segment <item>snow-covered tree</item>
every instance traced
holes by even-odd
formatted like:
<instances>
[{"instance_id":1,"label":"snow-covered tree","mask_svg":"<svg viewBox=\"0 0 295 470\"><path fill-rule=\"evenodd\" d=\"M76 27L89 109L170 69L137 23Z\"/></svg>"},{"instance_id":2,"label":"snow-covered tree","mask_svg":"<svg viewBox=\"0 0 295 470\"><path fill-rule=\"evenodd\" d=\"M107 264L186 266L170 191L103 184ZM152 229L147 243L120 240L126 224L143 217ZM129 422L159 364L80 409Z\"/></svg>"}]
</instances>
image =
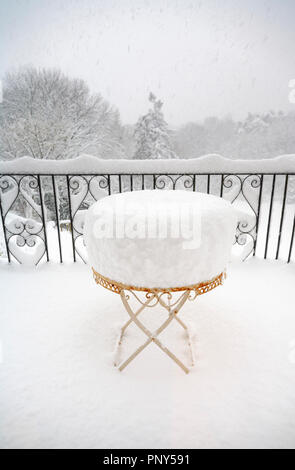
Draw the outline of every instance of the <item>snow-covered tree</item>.
<instances>
[{"instance_id":1,"label":"snow-covered tree","mask_svg":"<svg viewBox=\"0 0 295 470\"><path fill-rule=\"evenodd\" d=\"M134 156L135 159L165 159L178 158L172 148L170 141L170 133L167 124L164 119L162 108L163 103L156 98L154 94L150 93L149 100L152 104L152 105L147 114L139 118L135 128L134 135L136 142L136 150Z\"/></svg>"},{"instance_id":2,"label":"snow-covered tree","mask_svg":"<svg viewBox=\"0 0 295 470\"><path fill-rule=\"evenodd\" d=\"M0 159L11 159L26 155L42 159L60 159L73 158L84 152L91 153L103 158L119 158L125 156L120 140L122 131L118 113L99 94L92 95L83 80L68 78L58 70L45 69L39 70L32 67L26 67L7 74L3 82L3 100L0 106Z\"/></svg>"},{"instance_id":3,"label":"snow-covered tree","mask_svg":"<svg viewBox=\"0 0 295 470\"><path fill-rule=\"evenodd\" d=\"M272 158L280 155L294 153L295 151L295 113L291 112L287 113L270 111L268 113L258 114L249 114L243 121L237 122L233 120L230 116L223 118L212 117L198 123L187 123L174 132L173 138L175 149L180 158L190 158L212 153L218 153L228 158L245 159L251 159Z\"/></svg>"}]
</instances>

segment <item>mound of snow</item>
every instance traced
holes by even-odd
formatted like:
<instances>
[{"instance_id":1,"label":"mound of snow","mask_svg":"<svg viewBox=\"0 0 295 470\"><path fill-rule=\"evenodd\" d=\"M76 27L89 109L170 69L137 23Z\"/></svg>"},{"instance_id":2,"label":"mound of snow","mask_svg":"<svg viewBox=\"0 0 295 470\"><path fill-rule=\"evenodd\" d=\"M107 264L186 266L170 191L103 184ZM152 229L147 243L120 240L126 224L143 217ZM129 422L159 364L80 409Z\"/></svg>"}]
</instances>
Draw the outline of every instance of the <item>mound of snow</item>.
<instances>
[{"instance_id":1,"label":"mound of snow","mask_svg":"<svg viewBox=\"0 0 295 470\"><path fill-rule=\"evenodd\" d=\"M185 191L168 191L146 190L113 195L105 198L92 205L86 214L84 235L90 263L100 274L115 281L143 287L178 287L208 280L219 274L225 269L229 259L237 223L237 213L229 202L215 196Z\"/></svg>"}]
</instances>

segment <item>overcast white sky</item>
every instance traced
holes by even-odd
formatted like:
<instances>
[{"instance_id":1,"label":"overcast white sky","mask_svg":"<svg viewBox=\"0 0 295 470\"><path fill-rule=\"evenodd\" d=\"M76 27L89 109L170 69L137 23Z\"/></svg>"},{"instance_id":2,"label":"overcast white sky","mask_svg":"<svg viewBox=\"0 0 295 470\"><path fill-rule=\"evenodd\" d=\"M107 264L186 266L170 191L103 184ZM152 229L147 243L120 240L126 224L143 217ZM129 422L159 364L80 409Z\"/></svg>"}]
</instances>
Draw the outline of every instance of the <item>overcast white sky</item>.
<instances>
[{"instance_id":1,"label":"overcast white sky","mask_svg":"<svg viewBox=\"0 0 295 470\"><path fill-rule=\"evenodd\" d=\"M26 64L60 68L67 74L85 79L93 91L97 91L119 108L123 123L133 123L148 107L147 96L151 90L163 100L166 120L175 127L189 121L199 121L205 117L215 115L221 117L229 114L236 119L245 116L248 111L259 112L275 109L290 110L295 108L288 100L288 81L295 77L295 0L126 0L0 0L0 73L1 77L8 69Z\"/></svg>"}]
</instances>

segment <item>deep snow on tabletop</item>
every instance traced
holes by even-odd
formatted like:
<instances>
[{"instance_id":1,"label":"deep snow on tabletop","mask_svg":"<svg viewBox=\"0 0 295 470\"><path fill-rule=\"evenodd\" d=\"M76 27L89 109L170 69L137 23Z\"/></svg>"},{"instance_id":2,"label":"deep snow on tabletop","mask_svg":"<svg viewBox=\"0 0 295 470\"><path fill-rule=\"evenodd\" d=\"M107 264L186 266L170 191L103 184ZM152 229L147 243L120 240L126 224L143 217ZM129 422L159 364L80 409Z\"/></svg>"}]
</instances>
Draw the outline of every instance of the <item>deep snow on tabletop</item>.
<instances>
[{"instance_id":1,"label":"deep snow on tabletop","mask_svg":"<svg viewBox=\"0 0 295 470\"><path fill-rule=\"evenodd\" d=\"M180 190L163 191L159 190L146 190L135 192L127 192L109 196L93 204L86 214L84 235L90 264L98 273L112 280L131 285L142 287L157 288L179 287L210 280L225 270L229 260L237 224L237 213L229 202L215 196ZM159 230L164 220L167 224L166 233ZM116 230L120 221L123 230ZM174 229L179 229L176 234Z\"/></svg>"},{"instance_id":2,"label":"deep snow on tabletop","mask_svg":"<svg viewBox=\"0 0 295 470\"><path fill-rule=\"evenodd\" d=\"M294 302L295 264L252 259L248 262L232 265L225 285L187 304L179 314L195 331L196 364L188 376L153 344L141 354L121 374L112 364L114 350L120 327L127 318L119 296L93 283L90 268L81 264L62 265L46 264L36 269L0 264L1 301L0 320L2 358L0 365L0 447L7 448L196 448L295 447L295 329ZM180 357L189 358L183 331L175 321L159 339ZM145 339L137 327L127 329L124 354L129 355ZM146 316L140 318L150 328L157 328L163 320L162 309L156 308L147 310Z\"/></svg>"}]
</instances>

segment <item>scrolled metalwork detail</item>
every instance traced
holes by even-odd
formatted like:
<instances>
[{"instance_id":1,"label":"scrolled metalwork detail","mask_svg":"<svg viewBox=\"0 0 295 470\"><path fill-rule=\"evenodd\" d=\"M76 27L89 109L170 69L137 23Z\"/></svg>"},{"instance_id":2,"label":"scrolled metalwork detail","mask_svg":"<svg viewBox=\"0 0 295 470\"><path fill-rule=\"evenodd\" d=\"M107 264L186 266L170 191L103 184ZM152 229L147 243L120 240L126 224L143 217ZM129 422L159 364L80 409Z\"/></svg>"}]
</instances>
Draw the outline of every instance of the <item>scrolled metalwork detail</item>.
<instances>
[{"instance_id":1,"label":"scrolled metalwork detail","mask_svg":"<svg viewBox=\"0 0 295 470\"><path fill-rule=\"evenodd\" d=\"M159 297L165 295L171 296L171 293L176 292L189 291L193 291L197 293L197 295L201 295L213 289L222 284L226 277L225 270L217 276L210 280L190 285L178 287L160 288L156 288L142 287L121 283L110 279L104 276L99 273L92 267L93 276L96 283L107 289L119 294L122 290L126 290L130 291L134 296L134 291L146 293L146 299L153 297L156 293Z\"/></svg>"},{"instance_id":2,"label":"scrolled metalwork detail","mask_svg":"<svg viewBox=\"0 0 295 470\"><path fill-rule=\"evenodd\" d=\"M286 260L290 261L294 237L294 220L286 224L285 220L289 215L289 204L293 204L292 191L295 176L293 173L283 174L230 173L226 174L218 173L183 174L151 173L142 174L76 174L72 175L0 174L0 206L1 256L6 256L9 262L13 258L20 262L29 262L30 256L36 265L45 253L48 260L48 251L46 234L46 221L52 223L47 228L55 226L61 262L64 242L60 238L60 231L66 226L72 238L73 259L76 260L76 255L86 261L86 252L83 242L84 217L87 209L92 203L109 194L130 190L147 189L179 189L196 191L196 181L200 191L222 196L240 210L235 239L235 247L241 246L238 255L242 252L245 259L256 251L258 229L263 234L263 227L266 226L266 237L260 237L258 248L264 249L264 257L267 257L267 248L269 236L271 235L272 213L276 204L281 203L277 199L282 196L282 206L278 234L277 257L281 239L286 231L290 230L290 238L289 253ZM269 209L269 215L265 223L265 204ZM269 207L267 195L271 194ZM272 188L268 184L272 177ZM207 187L203 184L207 177ZM282 178L286 178L283 186Z\"/></svg>"},{"instance_id":3,"label":"scrolled metalwork detail","mask_svg":"<svg viewBox=\"0 0 295 470\"><path fill-rule=\"evenodd\" d=\"M83 235L85 211L92 203L98 200L102 196L100 191L108 190L110 193L110 184L109 177L105 175L74 175L69 177L69 195L71 206L71 211L72 233L74 249L83 262L86 263L86 251L84 247Z\"/></svg>"},{"instance_id":4,"label":"scrolled metalwork detail","mask_svg":"<svg viewBox=\"0 0 295 470\"><path fill-rule=\"evenodd\" d=\"M37 247L37 251L31 254L32 259L36 265L40 262L47 250L44 220L42 213L41 189L39 183L39 178L34 175L0 175L1 203L2 217L4 232L8 254L8 260L11 256L22 265L23 252L18 251L18 248L25 248L26 245L30 249ZM24 212L24 216L20 216L16 213L21 207ZM31 211L30 217L26 214Z\"/></svg>"},{"instance_id":5,"label":"scrolled metalwork detail","mask_svg":"<svg viewBox=\"0 0 295 470\"><path fill-rule=\"evenodd\" d=\"M155 175L155 185L154 183L155 189L161 189L161 190L165 189L169 189L169 187L174 186L174 181L172 177L173 176L165 175Z\"/></svg>"},{"instance_id":6,"label":"scrolled metalwork detail","mask_svg":"<svg viewBox=\"0 0 295 470\"><path fill-rule=\"evenodd\" d=\"M222 181L222 193L224 197L237 206L241 203L246 203L246 211L248 207L253 215L244 213L243 219L238 221L237 230L235 241L238 245L246 245L248 240L250 243L250 247L244 258L245 259L249 257L253 252L257 235L258 213L258 203L259 195L255 190L261 190L262 177L258 174L241 175L235 174L228 174L223 176ZM224 196L224 188L230 190Z\"/></svg>"},{"instance_id":7,"label":"scrolled metalwork detail","mask_svg":"<svg viewBox=\"0 0 295 470\"><path fill-rule=\"evenodd\" d=\"M185 175L187 174L173 175L161 174L159 175L155 175L154 185L155 189L159 189L163 190L168 189L190 189L194 187L194 175Z\"/></svg>"}]
</instances>

